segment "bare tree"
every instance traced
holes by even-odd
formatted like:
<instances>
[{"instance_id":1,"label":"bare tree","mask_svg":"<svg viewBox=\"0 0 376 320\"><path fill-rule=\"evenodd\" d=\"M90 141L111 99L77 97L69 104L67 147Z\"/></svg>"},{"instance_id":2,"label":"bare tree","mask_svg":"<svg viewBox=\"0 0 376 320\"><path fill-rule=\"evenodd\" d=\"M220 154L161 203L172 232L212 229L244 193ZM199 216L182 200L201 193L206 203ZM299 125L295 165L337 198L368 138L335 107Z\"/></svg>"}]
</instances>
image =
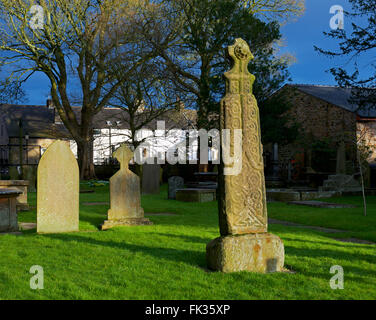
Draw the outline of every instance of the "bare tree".
<instances>
[{"instance_id":1,"label":"bare tree","mask_svg":"<svg viewBox=\"0 0 376 320\"><path fill-rule=\"evenodd\" d=\"M148 10L148 1L101 0L56 0L50 1L0 0L0 50L6 53L2 59L7 63L24 63L13 71L24 82L35 72L42 72L48 77L51 87L51 96L55 107L62 121L77 144L79 165L82 179L89 179L95 176L93 161L90 156L92 140L92 124L94 116L103 109L121 85L136 68L153 57L153 53L142 44L133 26L142 24L140 10ZM82 107L79 114L75 113L72 107L68 92L79 83ZM31 24L30 9L35 4L42 8L44 22L41 28ZM120 67L122 76L118 77ZM124 63L118 64L119 59Z\"/></svg>"},{"instance_id":2,"label":"bare tree","mask_svg":"<svg viewBox=\"0 0 376 320\"><path fill-rule=\"evenodd\" d=\"M303 14L305 10L305 0L244 0L245 7L249 9L250 13L260 15L265 17L270 20L278 20L283 23L293 20Z\"/></svg>"},{"instance_id":3,"label":"bare tree","mask_svg":"<svg viewBox=\"0 0 376 320\"><path fill-rule=\"evenodd\" d=\"M4 78L0 80L0 103L17 103L26 101L26 95L24 91L22 90L21 85L18 81L15 81L9 78ZM1 73L1 68L0 71Z\"/></svg>"}]
</instances>

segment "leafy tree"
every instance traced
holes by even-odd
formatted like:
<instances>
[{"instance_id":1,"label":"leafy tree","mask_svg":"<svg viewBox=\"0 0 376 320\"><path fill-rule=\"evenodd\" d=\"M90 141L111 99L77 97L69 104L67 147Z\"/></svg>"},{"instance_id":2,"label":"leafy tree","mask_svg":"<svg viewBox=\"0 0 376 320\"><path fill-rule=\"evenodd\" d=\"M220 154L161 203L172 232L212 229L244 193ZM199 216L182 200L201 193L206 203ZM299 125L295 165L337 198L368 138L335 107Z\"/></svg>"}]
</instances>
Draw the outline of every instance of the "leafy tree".
<instances>
[{"instance_id":1,"label":"leafy tree","mask_svg":"<svg viewBox=\"0 0 376 320\"><path fill-rule=\"evenodd\" d=\"M178 26L183 30L176 38L174 44L168 47L162 48L148 36L149 42L159 54L166 67L170 77L180 92L186 92L184 104L196 107L198 114L198 128L210 128L217 125L213 114L217 114L219 109L219 102L224 92L224 85L222 79L223 72L229 67L225 58L225 48L233 43L234 39L240 37L250 43L255 59L250 65L250 71L256 75L257 81L254 91L258 99L265 100L266 96L278 88L287 77L287 62L275 57L275 51L273 44L280 39L279 26L276 22L263 22L249 13L249 7L244 6L244 1L236 0L176 0L167 2L171 11L181 13Z\"/></svg>"},{"instance_id":2,"label":"leafy tree","mask_svg":"<svg viewBox=\"0 0 376 320\"><path fill-rule=\"evenodd\" d=\"M276 143L283 145L290 143L296 140L299 132L299 126L294 119L291 119L288 115L288 111L292 106L285 97L279 96L273 96L269 99L268 99L260 104L260 116L262 136L262 142L264 145L270 143Z\"/></svg>"}]
</instances>

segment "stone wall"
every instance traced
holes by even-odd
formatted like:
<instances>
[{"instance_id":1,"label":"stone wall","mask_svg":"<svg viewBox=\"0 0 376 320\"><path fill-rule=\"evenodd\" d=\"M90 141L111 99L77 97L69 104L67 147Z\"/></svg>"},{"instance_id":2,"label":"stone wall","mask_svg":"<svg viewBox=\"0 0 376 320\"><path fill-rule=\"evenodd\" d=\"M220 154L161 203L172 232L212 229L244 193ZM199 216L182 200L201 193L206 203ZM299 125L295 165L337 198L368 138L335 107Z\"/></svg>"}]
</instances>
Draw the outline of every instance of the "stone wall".
<instances>
[{"instance_id":1,"label":"stone wall","mask_svg":"<svg viewBox=\"0 0 376 320\"><path fill-rule=\"evenodd\" d=\"M299 162L302 167L307 166L307 151L310 150L312 143L319 141L327 141L331 148L335 151L343 136L345 140L349 159L353 159L355 155L352 149L356 140L357 124L357 119L355 114L351 112L305 93L298 90L291 86L286 86L278 93L288 97L288 101L291 103L292 107L288 112L290 119L298 123L300 132L297 139L294 143L279 147L279 158L280 162L286 164L290 159L294 159ZM329 161L335 161L335 157Z\"/></svg>"},{"instance_id":2,"label":"stone wall","mask_svg":"<svg viewBox=\"0 0 376 320\"><path fill-rule=\"evenodd\" d=\"M23 158L22 160L23 164L26 164L26 159L28 159L28 164L33 165L37 165L39 161L41 154L42 153L55 141L54 139L40 138L30 138L27 143L28 146L27 151L25 149L22 156ZM13 146L10 148L9 157L9 161L11 165L20 165L20 154L19 145L20 141L19 138L9 138L9 144ZM23 145L25 148L26 144L25 138L23 141Z\"/></svg>"},{"instance_id":3,"label":"stone wall","mask_svg":"<svg viewBox=\"0 0 376 320\"><path fill-rule=\"evenodd\" d=\"M342 138L342 134L345 133L345 137L347 144L354 142L356 135L357 123L355 114L351 112L302 92L292 87L287 86L283 89L283 93L288 95L292 107L288 112L291 118L298 122L301 126L300 130L301 134L305 141L298 141L302 147L307 138L309 138L322 140L327 139L335 144Z\"/></svg>"},{"instance_id":4,"label":"stone wall","mask_svg":"<svg viewBox=\"0 0 376 320\"><path fill-rule=\"evenodd\" d=\"M357 126L357 132L358 142L361 147L362 152L364 155L368 153L367 161L370 163L375 163L376 161L376 121L358 121Z\"/></svg>"}]
</instances>

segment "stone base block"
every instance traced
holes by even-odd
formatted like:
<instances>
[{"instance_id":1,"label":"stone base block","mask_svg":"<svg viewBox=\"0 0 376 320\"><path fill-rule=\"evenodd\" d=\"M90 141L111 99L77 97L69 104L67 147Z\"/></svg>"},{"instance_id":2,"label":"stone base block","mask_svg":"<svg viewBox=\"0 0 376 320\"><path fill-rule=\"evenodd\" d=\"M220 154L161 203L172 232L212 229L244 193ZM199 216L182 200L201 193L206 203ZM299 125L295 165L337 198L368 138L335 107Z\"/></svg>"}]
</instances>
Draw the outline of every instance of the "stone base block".
<instances>
[{"instance_id":1,"label":"stone base block","mask_svg":"<svg viewBox=\"0 0 376 320\"><path fill-rule=\"evenodd\" d=\"M117 226L128 226L147 225L151 225L153 224L149 219L145 218L128 218L130 219L112 220L106 220L101 226L101 230L107 230Z\"/></svg>"},{"instance_id":2,"label":"stone base block","mask_svg":"<svg viewBox=\"0 0 376 320\"><path fill-rule=\"evenodd\" d=\"M284 261L284 246L282 240L277 236L267 233L252 234L233 236L227 236L218 238L212 241L207 245L206 252L206 256L208 268L212 270L219 271L227 273L234 272L246 271L264 273L275 272L279 272L283 271Z\"/></svg>"},{"instance_id":3,"label":"stone base block","mask_svg":"<svg viewBox=\"0 0 376 320\"><path fill-rule=\"evenodd\" d=\"M216 190L214 189L203 189L187 188L185 189L180 189L176 190L176 199L177 201L188 202L211 202L216 200Z\"/></svg>"},{"instance_id":4,"label":"stone base block","mask_svg":"<svg viewBox=\"0 0 376 320\"><path fill-rule=\"evenodd\" d=\"M19 230L18 223L18 217L16 207L16 199L18 195L19 197L20 192L15 190L7 189L0 189L0 232L16 232Z\"/></svg>"},{"instance_id":5,"label":"stone base block","mask_svg":"<svg viewBox=\"0 0 376 320\"><path fill-rule=\"evenodd\" d=\"M300 192L292 190L293 189L267 189L266 192L267 200L269 201L288 202L294 201L298 201L301 199L300 194Z\"/></svg>"},{"instance_id":6,"label":"stone base block","mask_svg":"<svg viewBox=\"0 0 376 320\"><path fill-rule=\"evenodd\" d=\"M17 211L28 211L30 210L30 206L27 204L17 204L16 207L17 207Z\"/></svg>"}]
</instances>

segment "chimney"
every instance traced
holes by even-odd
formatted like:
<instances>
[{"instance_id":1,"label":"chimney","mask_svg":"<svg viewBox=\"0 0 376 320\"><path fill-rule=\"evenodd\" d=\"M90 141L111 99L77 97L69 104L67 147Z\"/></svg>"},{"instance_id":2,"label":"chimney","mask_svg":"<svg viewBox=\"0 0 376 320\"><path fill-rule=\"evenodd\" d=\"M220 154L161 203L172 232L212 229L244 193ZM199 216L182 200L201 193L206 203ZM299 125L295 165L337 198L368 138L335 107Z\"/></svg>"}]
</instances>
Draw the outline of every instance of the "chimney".
<instances>
[{"instance_id":1,"label":"chimney","mask_svg":"<svg viewBox=\"0 0 376 320\"><path fill-rule=\"evenodd\" d=\"M47 107L49 110L53 110L54 114L54 123L57 124L62 124L61 118L60 117L58 113L55 109L53 102L51 98L49 98L46 103Z\"/></svg>"},{"instance_id":2,"label":"chimney","mask_svg":"<svg viewBox=\"0 0 376 320\"><path fill-rule=\"evenodd\" d=\"M49 98L49 100L48 98L46 104L48 109L54 109L54 105L52 99Z\"/></svg>"}]
</instances>

